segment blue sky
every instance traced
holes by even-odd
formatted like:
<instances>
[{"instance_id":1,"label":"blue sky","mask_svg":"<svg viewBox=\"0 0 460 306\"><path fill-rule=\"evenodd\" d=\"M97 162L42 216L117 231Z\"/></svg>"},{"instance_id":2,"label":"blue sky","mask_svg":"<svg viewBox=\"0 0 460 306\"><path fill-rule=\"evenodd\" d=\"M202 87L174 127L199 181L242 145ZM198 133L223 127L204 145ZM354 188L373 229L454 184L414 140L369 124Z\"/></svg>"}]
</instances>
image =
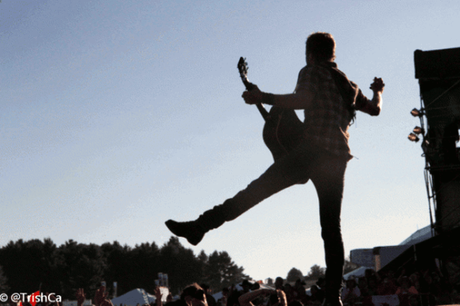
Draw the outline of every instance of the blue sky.
<instances>
[{"instance_id":1,"label":"blue sky","mask_svg":"<svg viewBox=\"0 0 460 306\"><path fill-rule=\"evenodd\" d=\"M370 96L369 85L375 76L383 78L386 84L382 114L376 118L361 113L350 129L353 158L348 165L342 215L344 240L347 254L351 249L398 244L415 231L429 224L428 204L424 179L424 161L420 145L407 141L407 134L420 122L409 114L412 108L420 106L418 81L414 78L413 52L417 49L426 50L460 47L456 32L460 26L458 1L376 1L120 1L2 0L0 4L0 78L0 201L2 205L0 246L19 239L50 238L59 245L70 239L85 243L119 242L133 246L143 242L167 243L171 235L163 223L168 219L189 220L233 195L262 173L273 161L261 138L263 122L255 107L246 105L240 96L244 89L235 66L240 56L246 57L249 64L249 79L266 92L289 93L294 89L298 72L305 64L305 39L311 32L322 31L332 32L337 42L337 65ZM209 233L197 247L181 242L196 252L228 251L233 260L255 279L286 275L293 266L306 274L313 264L325 265L318 215L318 202L313 184L287 189L263 202L239 218Z\"/></svg>"}]
</instances>

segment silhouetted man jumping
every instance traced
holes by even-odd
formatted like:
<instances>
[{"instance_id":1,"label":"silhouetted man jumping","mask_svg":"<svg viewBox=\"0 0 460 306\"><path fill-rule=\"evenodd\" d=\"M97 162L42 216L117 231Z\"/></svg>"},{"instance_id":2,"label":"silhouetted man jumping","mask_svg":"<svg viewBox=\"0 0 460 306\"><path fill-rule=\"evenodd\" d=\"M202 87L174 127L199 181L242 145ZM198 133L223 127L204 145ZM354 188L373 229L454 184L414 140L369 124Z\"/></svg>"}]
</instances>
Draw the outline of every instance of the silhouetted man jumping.
<instances>
[{"instance_id":1,"label":"silhouetted man jumping","mask_svg":"<svg viewBox=\"0 0 460 306\"><path fill-rule=\"evenodd\" d=\"M304 139L296 148L270 166L262 175L233 197L205 212L196 221L180 222L169 220L165 223L172 233L178 236L185 237L191 244L196 245L201 241L205 233L220 226L225 222L233 220L263 200L288 187L311 180L315 187L318 195L320 208L320 220L325 251L326 271L326 295L325 304L330 305L342 305L340 298L343 274L344 254L340 220L345 171L348 162L352 157L348 143L349 136L348 129L355 116L356 109L376 117L381 110L382 93L384 86L382 79L376 77L370 87L374 93L372 100L366 98L356 84L350 81L337 67L335 61L335 41L331 34L319 32L309 35L306 44L306 66L300 70L295 92L291 94L277 95L263 92L256 86L242 95L247 104L262 103L290 109L303 109L305 114L304 127Z\"/></svg>"}]
</instances>

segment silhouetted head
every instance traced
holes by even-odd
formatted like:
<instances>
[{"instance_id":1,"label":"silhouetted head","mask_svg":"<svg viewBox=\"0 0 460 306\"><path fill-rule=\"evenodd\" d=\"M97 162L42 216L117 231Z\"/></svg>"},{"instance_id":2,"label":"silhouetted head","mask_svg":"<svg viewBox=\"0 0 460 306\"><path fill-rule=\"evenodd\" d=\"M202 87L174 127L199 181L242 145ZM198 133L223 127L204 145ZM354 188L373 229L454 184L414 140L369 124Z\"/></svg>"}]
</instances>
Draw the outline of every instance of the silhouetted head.
<instances>
[{"instance_id":1,"label":"silhouetted head","mask_svg":"<svg viewBox=\"0 0 460 306\"><path fill-rule=\"evenodd\" d=\"M185 301L187 305L188 306L207 306L207 303L205 293L203 289L198 285L198 284L194 283L185 288L182 292L181 297L181 299Z\"/></svg>"},{"instance_id":2,"label":"silhouetted head","mask_svg":"<svg viewBox=\"0 0 460 306\"><path fill-rule=\"evenodd\" d=\"M209 285L202 283L204 284L200 284L200 286L207 294L209 291L209 287L210 289Z\"/></svg>"},{"instance_id":3,"label":"silhouetted head","mask_svg":"<svg viewBox=\"0 0 460 306\"><path fill-rule=\"evenodd\" d=\"M311 33L307 39L306 46L306 51L307 63L328 61L329 62L334 61L335 57L335 45L336 47L335 41L332 35L328 33L322 32Z\"/></svg>"},{"instance_id":4,"label":"silhouetted head","mask_svg":"<svg viewBox=\"0 0 460 306\"><path fill-rule=\"evenodd\" d=\"M348 288L352 288L356 287L357 283L356 285L356 282L354 278L349 278L346 282L346 284Z\"/></svg>"},{"instance_id":5,"label":"silhouetted head","mask_svg":"<svg viewBox=\"0 0 460 306\"><path fill-rule=\"evenodd\" d=\"M277 289L281 289L283 286L283 282L284 282L283 278L279 277L278 276L275 280L275 288Z\"/></svg>"},{"instance_id":6,"label":"silhouetted head","mask_svg":"<svg viewBox=\"0 0 460 306\"><path fill-rule=\"evenodd\" d=\"M242 286L244 292L248 292L251 288L254 285L252 284L246 279L241 283L241 287Z\"/></svg>"}]
</instances>

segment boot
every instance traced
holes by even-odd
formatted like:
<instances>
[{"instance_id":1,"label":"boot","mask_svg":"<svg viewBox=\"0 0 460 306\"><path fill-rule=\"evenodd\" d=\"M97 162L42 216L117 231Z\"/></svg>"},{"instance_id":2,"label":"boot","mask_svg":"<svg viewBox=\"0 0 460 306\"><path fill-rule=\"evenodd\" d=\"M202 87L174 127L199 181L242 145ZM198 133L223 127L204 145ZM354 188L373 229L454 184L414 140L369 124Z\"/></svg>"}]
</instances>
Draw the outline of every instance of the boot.
<instances>
[{"instance_id":1,"label":"boot","mask_svg":"<svg viewBox=\"0 0 460 306\"><path fill-rule=\"evenodd\" d=\"M165 223L168 228L173 234L177 236L186 238L189 243L195 246L202 240L206 231L199 226L196 221L182 222L177 222L173 220L169 220L165 222Z\"/></svg>"},{"instance_id":2,"label":"boot","mask_svg":"<svg viewBox=\"0 0 460 306\"><path fill-rule=\"evenodd\" d=\"M166 225L171 232L177 236L186 238L189 243L196 246L203 238L206 233L211 230L220 227L224 222L232 220L241 214L242 212L236 210L232 200L228 199L223 204L215 206L211 209L203 213L197 220L185 222L177 222L173 220L169 220L165 222Z\"/></svg>"}]
</instances>

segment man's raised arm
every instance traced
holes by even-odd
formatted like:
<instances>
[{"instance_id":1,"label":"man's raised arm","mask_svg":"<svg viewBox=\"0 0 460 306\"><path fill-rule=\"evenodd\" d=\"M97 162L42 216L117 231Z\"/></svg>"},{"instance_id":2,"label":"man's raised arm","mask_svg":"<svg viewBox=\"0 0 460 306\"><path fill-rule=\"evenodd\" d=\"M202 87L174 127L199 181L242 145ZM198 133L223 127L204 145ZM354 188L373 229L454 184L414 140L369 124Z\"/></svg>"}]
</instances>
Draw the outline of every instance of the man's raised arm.
<instances>
[{"instance_id":1,"label":"man's raised arm","mask_svg":"<svg viewBox=\"0 0 460 306\"><path fill-rule=\"evenodd\" d=\"M374 94L372 100L365 98L361 92L359 92L356 103L358 110L366 113L372 116L377 116L380 114L382 103L382 95L385 84L381 78L374 78L374 80L370 87ZM362 101L365 100L365 102Z\"/></svg>"}]
</instances>

